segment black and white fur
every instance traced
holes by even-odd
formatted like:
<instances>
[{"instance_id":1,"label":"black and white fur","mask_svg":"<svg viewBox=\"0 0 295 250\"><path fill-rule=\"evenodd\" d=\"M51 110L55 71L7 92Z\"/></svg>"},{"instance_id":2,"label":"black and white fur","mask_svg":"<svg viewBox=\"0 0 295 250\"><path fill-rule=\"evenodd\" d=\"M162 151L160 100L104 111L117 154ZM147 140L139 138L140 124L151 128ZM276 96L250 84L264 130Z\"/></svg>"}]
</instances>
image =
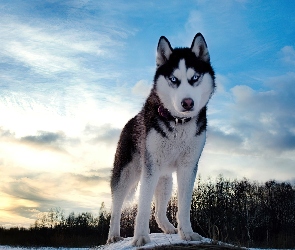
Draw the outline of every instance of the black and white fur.
<instances>
[{"instance_id":1,"label":"black and white fur","mask_svg":"<svg viewBox=\"0 0 295 250\"><path fill-rule=\"evenodd\" d=\"M215 89L214 72L211 66L207 46L202 34L198 33L194 38L190 48L172 48L166 37L161 37L158 44L156 61L157 65L153 87L141 111L125 125L119 140L115 157L111 180L112 208L108 244L123 239L120 235L120 221L122 204L127 194L137 186L138 182L141 182L138 209L138 213L136 218L133 245L140 246L150 242L149 233L149 227L150 209L153 196L155 197L156 220L159 226L165 233L170 234L178 233L183 240L201 240L201 236L192 230L190 220L190 209L191 197L198 166L198 162L206 140L206 106ZM175 170L177 174L178 196L177 230L168 220L166 214L167 204L170 198L172 189L172 174Z\"/></svg>"}]
</instances>

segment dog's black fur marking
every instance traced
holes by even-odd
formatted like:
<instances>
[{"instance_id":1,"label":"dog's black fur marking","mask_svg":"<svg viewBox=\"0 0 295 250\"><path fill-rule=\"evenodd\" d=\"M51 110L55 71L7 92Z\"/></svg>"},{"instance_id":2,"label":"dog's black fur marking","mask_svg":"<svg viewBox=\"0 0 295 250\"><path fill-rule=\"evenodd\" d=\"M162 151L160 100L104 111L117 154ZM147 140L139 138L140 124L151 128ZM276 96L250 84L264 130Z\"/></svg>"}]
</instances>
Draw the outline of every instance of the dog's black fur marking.
<instances>
[{"instance_id":1,"label":"dog's black fur marking","mask_svg":"<svg viewBox=\"0 0 295 250\"><path fill-rule=\"evenodd\" d=\"M117 148L114 161L111 180L111 187L115 187L120 177L122 169L130 162L132 161L132 157L137 150L138 152L137 146L136 148L137 142L137 138L133 135L136 135L136 120L135 122L136 117L135 117L128 121L128 122L123 129L120 136L119 141L117 145Z\"/></svg>"}]
</instances>

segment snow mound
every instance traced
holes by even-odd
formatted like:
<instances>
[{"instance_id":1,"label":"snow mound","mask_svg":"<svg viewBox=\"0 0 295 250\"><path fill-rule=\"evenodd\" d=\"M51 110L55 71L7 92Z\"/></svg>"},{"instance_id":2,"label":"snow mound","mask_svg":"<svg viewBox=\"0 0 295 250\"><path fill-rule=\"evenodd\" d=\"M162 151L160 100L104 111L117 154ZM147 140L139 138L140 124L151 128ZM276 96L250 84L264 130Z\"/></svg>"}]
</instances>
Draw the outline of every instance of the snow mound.
<instances>
[{"instance_id":1,"label":"snow mound","mask_svg":"<svg viewBox=\"0 0 295 250\"><path fill-rule=\"evenodd\" d=\"M194 244L196 245L204 243L211 243L212 241L213 240L207 238L203 238L203 240L199 241L187 241L180 239L179 235L177 234L154 233L149 235L151 240L151 242L141 247L141 249L150 249L157 246L171 245L174 244ZM137 247L133 247L132 245L132 241L133 237L128 237L121 241L107 245L101 246L97 249L110 250L135 250L139 248Z\"/></svg>"}]
</instances>

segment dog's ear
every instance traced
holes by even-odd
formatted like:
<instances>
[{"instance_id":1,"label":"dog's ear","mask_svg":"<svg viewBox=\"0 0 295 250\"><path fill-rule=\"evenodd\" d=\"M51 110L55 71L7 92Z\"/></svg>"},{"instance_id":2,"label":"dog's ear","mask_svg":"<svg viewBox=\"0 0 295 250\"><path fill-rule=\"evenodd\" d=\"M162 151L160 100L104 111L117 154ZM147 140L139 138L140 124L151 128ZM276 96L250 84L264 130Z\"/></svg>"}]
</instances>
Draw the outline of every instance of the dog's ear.
<instances>
[{"instance_id":1,"label":"dog's ear","mask_svg":"<svg viewBox=\"0 0 295 250\"><path fill-rule=\"evenodd\" d=\"M195 53L197 57L206 62L209 62L210 60L210 56L208 50L207 45L203 36L201 33L197 33L194 38L191 47L191 51Z\"/></svg>"},{"instance_id":2,"label":"dog's ear","mask_svg":"<svg viewBox=\"0 0 295 250\"><path fill-rule=\"evenodd\" d=\"M156 63L157 67L158 67L164 64L169 58L173 50L171 46L169 41L168 40L165 36L161 36L159 40L157 50Z\"/></svg>"}]
</instances>

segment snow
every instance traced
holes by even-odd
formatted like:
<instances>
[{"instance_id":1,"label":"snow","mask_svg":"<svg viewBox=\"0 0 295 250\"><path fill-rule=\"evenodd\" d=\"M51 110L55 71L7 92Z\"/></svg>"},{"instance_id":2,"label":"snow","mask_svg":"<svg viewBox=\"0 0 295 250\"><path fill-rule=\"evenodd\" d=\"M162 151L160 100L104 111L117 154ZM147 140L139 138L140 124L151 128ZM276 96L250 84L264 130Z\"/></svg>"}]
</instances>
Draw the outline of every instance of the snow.
<instances>
[{"instance_id":1,"label":"snow","mask_svg":"<svg viewBox=\"0 0 295 250\"><path fill-rule=\"evenodd\" d=\"M67 248L59 247L61 248L45 247L18 247L4 246L0 246L0 250L28 250L30 249L39 250L37 249L42 250L88 250L92 248Z\"/></svg>"},{"instance_id":2,"label":"snow","mask_svg":"<svg viewBox=\"0 0 295 250\"><path fill-rule=\"evenodd\" d=\"M212 241L209 239L205 238L201 241L190 241L190 242L183 240L181 240L178 234L172 234L156 233L152 233L154 234L150 234L150 236L151 242L140 248L145 249L150 249L156 246L166 245L175 244L194 244L209 243ZM98 249L109 250L119 250L117 249L124 250L135 250L139 248L137 247L133 247L132 244L132 237L128 237L130 238L126 238L122 241L99 247Z\"/></svg>"},{"instance_id":3,"label":"snow","mask_svg":"<svg viewBox=\"0 0 295 250\"><path fill-rule=\"evenodd\" d=\"M95 250L135 250L139 247L132 247L132 237L128 237L121 241L107 245L100 246L93 248L63 248L41 247L40 248L32 247L30 248L20 247L0 246L0 250L25 250L32 249L37 250L35 249L46 250L84 250L88 249ZM177 234L154 233L150 235L151 242L140 248L143 249L152 249L153 247L160 246L175 244L192 244L197 245L205 243L211 243L212 241L211 239L205 238L201 241L187 241L180 239L179 235ZM256 248L250 248L249 250L263 250ZM231 246L228 244L219 242L219 244L227 245ZM274 249L266 249L269 250L276 250ZM291 250L293 249L288 249Z\"/></svg>"}]
</instances>

